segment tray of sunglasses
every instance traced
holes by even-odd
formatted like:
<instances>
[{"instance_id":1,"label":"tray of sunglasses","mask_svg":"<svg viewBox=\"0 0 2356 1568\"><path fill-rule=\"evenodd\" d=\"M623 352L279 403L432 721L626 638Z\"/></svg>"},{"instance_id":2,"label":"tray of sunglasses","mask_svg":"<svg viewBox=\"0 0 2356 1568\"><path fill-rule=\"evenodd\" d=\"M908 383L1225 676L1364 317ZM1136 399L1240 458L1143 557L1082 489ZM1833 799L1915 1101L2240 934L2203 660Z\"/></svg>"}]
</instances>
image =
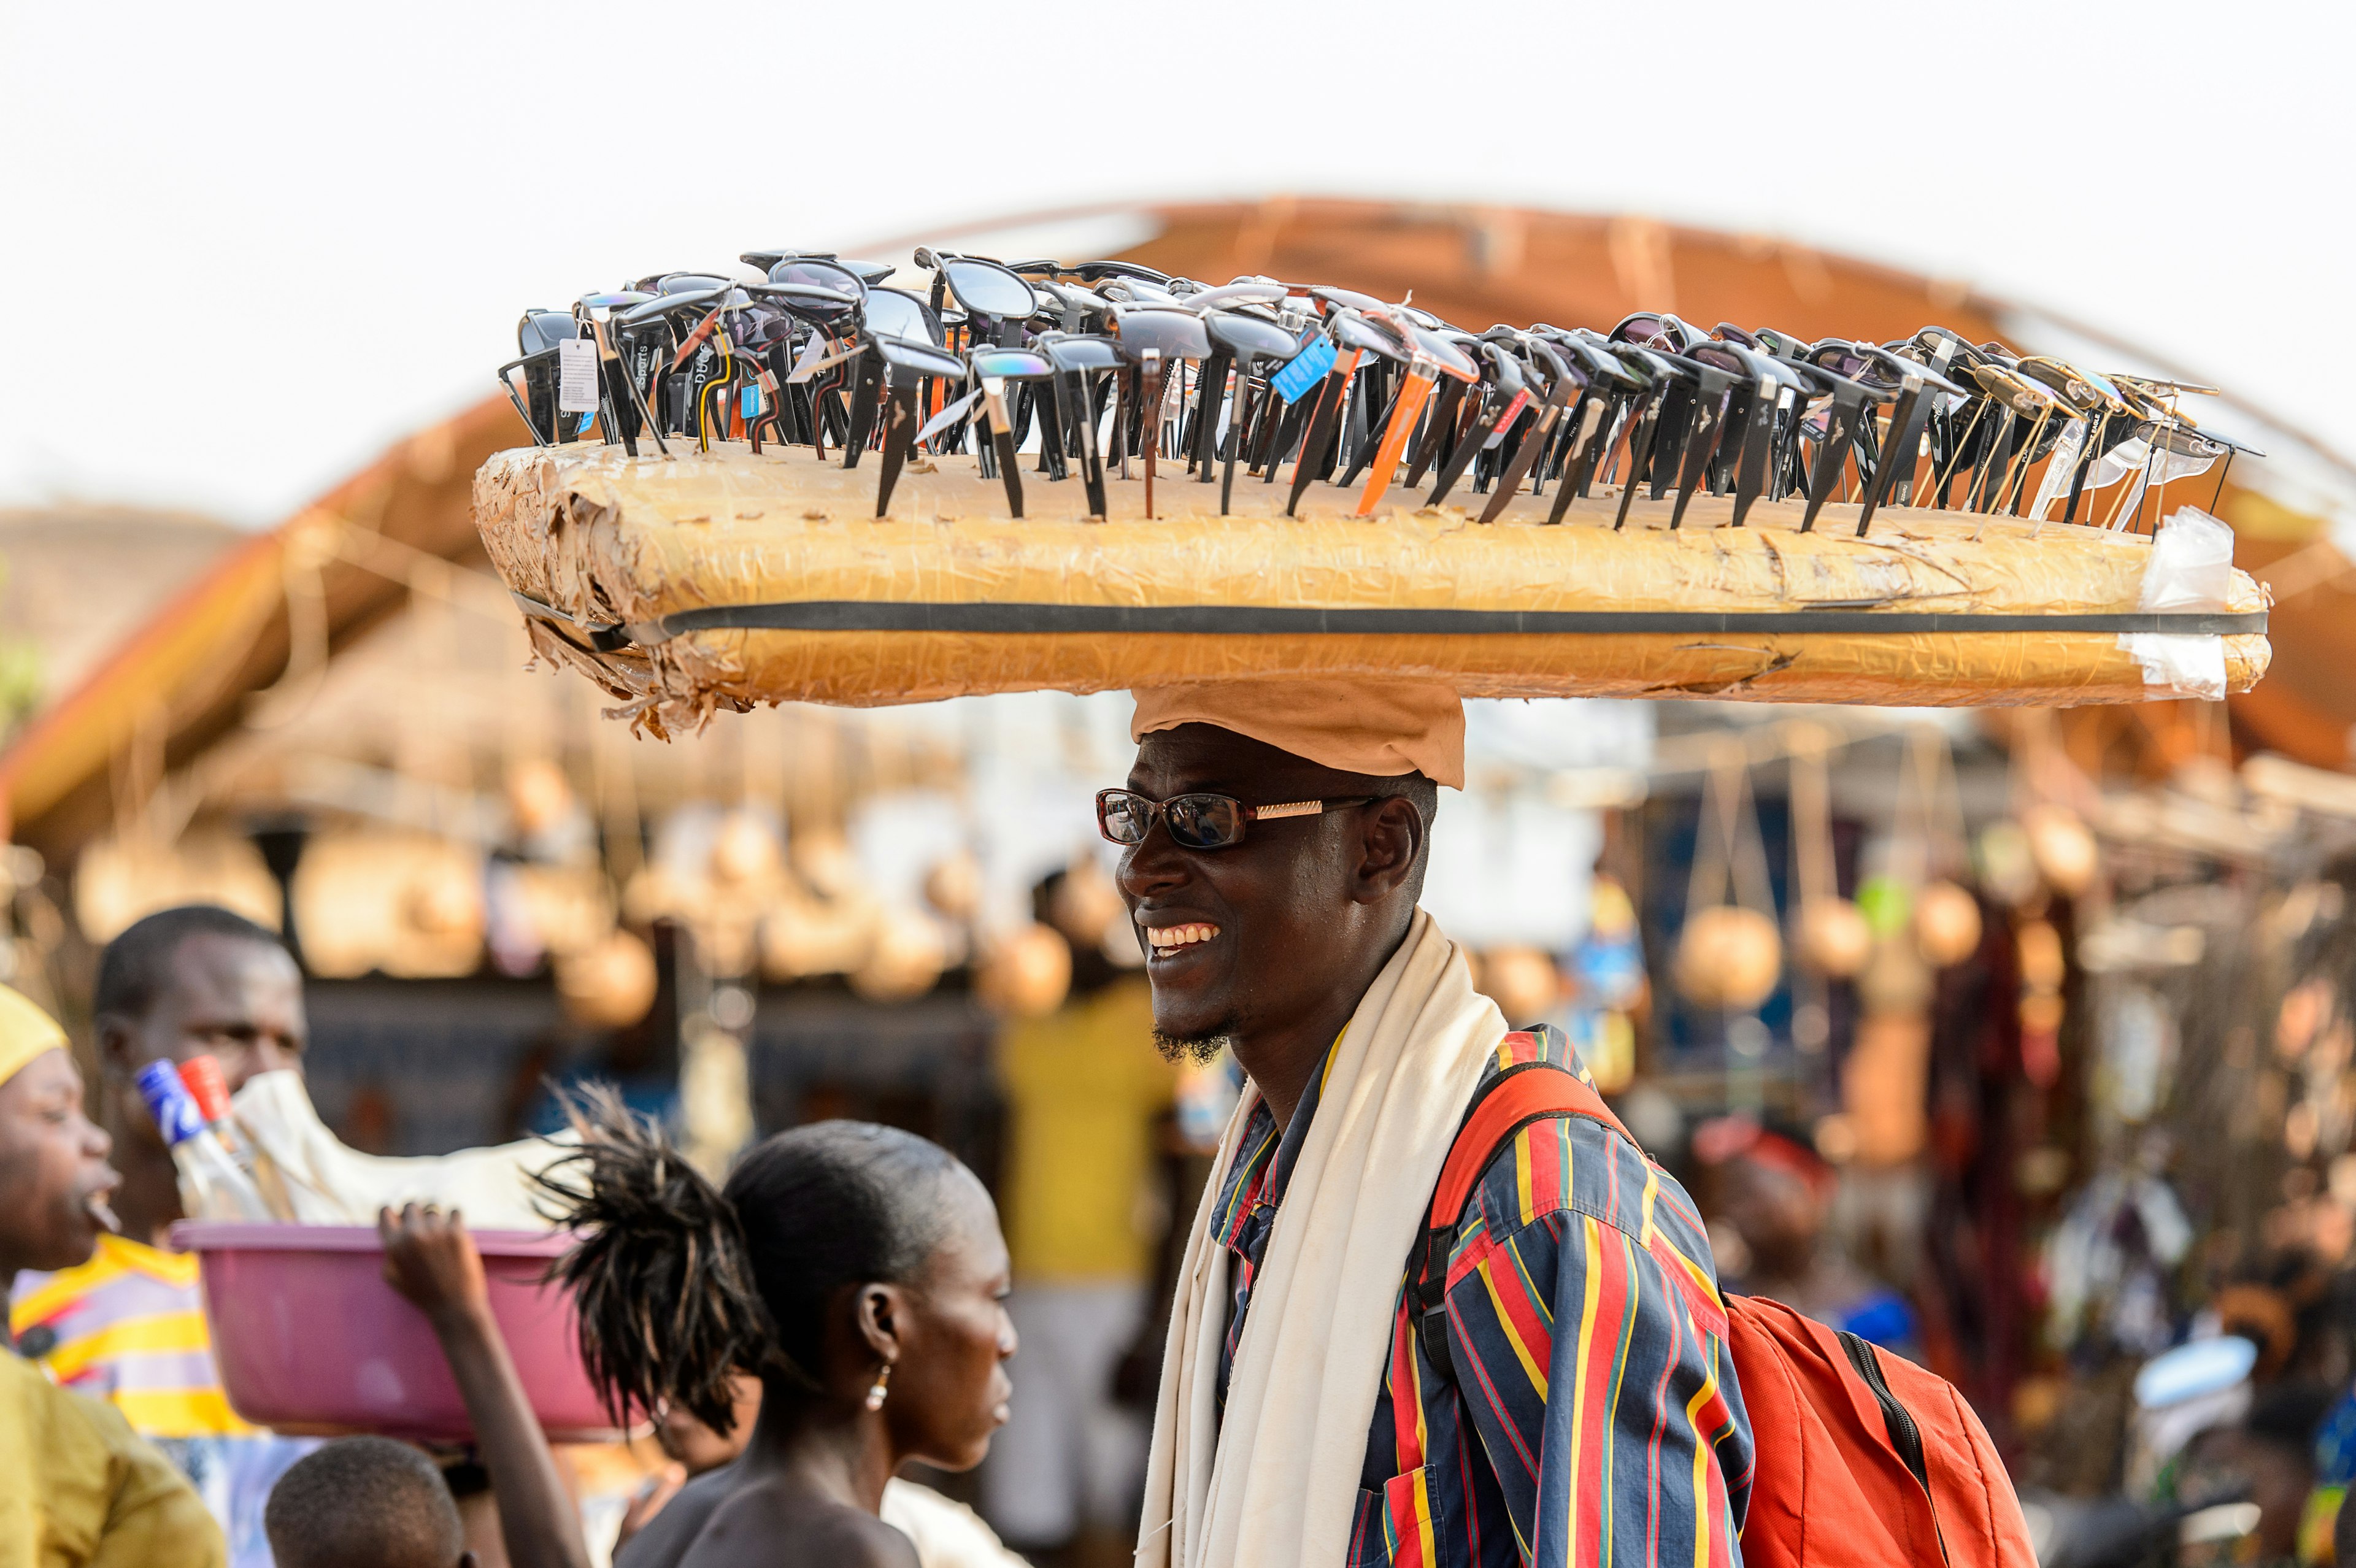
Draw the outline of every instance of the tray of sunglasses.
<instances>
[{"instance_id":1,"label":"tray of sunglasses","mask_svg":"<svg viewBox=\"0 0 2356 1568\"><path fill-rule=\"evenodd\" d=\"M476 520L541 654L586 674L650 729L692 721L715 709L793 700L861 707L1033 688L1082 692L1214 679L1363 675L1434 678L1473 697L1596 696L1924 705L2101 703L2247 689L2266 669L2265 589L2231 566L2225 526L2195 512L2147 536L2009 517L1885 505L1859 538L1854 505L1809 519L1804 500L1755 501L1737 527L1727 496L1622 499L1608 484L1561 507L1556 495L1520 495L1484 525L1472 509L1412 497L1361 517L1349 492L1317 486L1288 516L1283 485L1238 483L1222 514L1218 482L1164 468L1149 520L1142 475L1107 467L1101 514L1076 485L1035 486L1024 517L1008 517L997 477L969 453L914 458L879 518L873 475L798 448L721 442L636 456L594 443L498 453L476 477Z\"/></svg>"}]
</instances>

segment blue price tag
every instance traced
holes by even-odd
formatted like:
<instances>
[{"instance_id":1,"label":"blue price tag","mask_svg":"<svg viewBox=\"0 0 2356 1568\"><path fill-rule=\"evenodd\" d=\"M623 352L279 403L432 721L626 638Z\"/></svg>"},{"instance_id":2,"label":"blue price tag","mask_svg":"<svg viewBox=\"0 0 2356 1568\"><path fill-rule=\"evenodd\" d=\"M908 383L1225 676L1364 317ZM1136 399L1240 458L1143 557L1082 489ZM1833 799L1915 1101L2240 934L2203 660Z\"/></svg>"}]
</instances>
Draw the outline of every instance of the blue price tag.
<instances>
[{"instance_id":1,"label":"blue price tag","mask_svg":"<svg viewBox=\"0 0 2356 1568\"><path fill-rule=\"evenodd\" d=\"M1293 402L1321 381L1330 371L1337 357L1335 347L1330 339L1321 335L1298 353L1272 379L1270 384L1287 404Z\"/></svg>"},{"instance_id":2,"label":"blue price tag","mask_svg":"<svg viewBox=\"0 0 2356 1568\"><path fill-rule=\"evenodd\" d=\"M748 421L758 418L765 410L765 401L761 389L757 384L747 383L740 389L740 410L743 418Z\"/></svg>"}]
</instances>

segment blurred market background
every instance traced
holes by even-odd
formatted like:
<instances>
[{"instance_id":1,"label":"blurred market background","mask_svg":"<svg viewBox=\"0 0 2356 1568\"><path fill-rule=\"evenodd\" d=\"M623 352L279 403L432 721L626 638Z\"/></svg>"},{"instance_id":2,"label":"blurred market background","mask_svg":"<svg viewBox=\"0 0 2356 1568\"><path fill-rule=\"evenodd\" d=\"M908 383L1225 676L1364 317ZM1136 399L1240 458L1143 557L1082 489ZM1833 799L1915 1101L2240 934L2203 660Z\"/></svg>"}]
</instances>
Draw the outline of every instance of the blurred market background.
<instances>
[{"instance_id":1,"label":"blurred market background","mask_svg":"<svg viewBox=\"0 0 2356 1568\"><path fill-rule=\"evenodd\" d=\"M1890 1342L1960 1384L2039 1496L2096 1500L2148 1485L2156 1410L2136 1405L2136 1373L2187 1337L2236 1333L2258 1348L2234 1414L2343 1394L2356 1368L2356 421L2306 345L2344 293L2345 210L2297 200L2330 143L2296 84L2336 50L2211 30L2192 63L2172 11L2095 23L2019 13L2040 59L2084 59L2088 94L1991 80L1976 122L2188 117L2202 133L2088 181L2083 165L1954 175L1921 132L1861 142L1830 206L1765 196L1725 141L1667 128L1647 179L1560 134L1464 176L1423 137L1271 105L1267 124L1187 160L1191 107L1127 163L1076 143L1071 169L1023 141L856 202L833 169L798 203L787 157L769 174L584 160L564 122L588 84L559 51L519 99L474 61L420 69L434 93L327 109L323 78L294 72L271 112L237 87L306 47L273 16L188 103L214 158L249 159L241 201L305 189L267 256L233 234L241 209L173 192L184 151L102 126L72 166L110 171L93 191L37 156L0 180L79 233L93 302L177 277L240 302L220 311L153 307L185 379L145 400L122 359L66 353L79 314L49 321L59 374L7 378L0 396L0 978L83 1021L97 948L153 909L216 901L282 932L310 976L310 1084L327 1122L359 1149L434 1153L552 1127L553 1087L610 1080L717 1169L752 1137L814 1116L871 1116L948 1144L999 1193L1023 1291L1116 1301L1102 1387L1056 1407L1106 1460L1040 1513L1044 1482L978 1494L1010 1539L1055 1548L1123 1505L1119 1493L1154 1285L1235 1090L1227 1068L1177 1070L1150 1051L1140 961L1087 803L1128 768L1127 698L1044 694L871 711L764 709L663 744L605 719L588 685L539 667L467 516L473 470L526 434L491 379L515 315L594 281L779 239L894 260L918 239L991 254L1117 255L1207 281L1260 272L1413 298L1450 320L1608 325L1636 306L1878 340L1931 323L2112 369L2222 379L2201 419L2262 452L2184 490L2235 528L2237 562L2273 591L2272 672L2243 697L2110 709L1952 711L1592 702L1472 704L1468 789L1442 802L1426 899L1512 1020L1569 1029L1631 1127L1701 1197L1729 1279L1805 1267ZM1803 74L1775 183L1847 133ZM16 116L52 151L81 123L13 50ZM1098 102L1142 37L1119 23L1100 59L1034 84ZM1537 125L1516 65L1465 65L1463 85L1511 103L1501 146ZM1896 69L1828 16L1825 80ZM865 84L885 112L954 78L916 59ZM472 92L473 157L406 120ZM1965 81L1999 28L1904 68ZM1546 37L1635 47L1626 21L1567 16ZM155 78L181 20L108 68ZM1251 33L1273 61L1319 31L1301 17ZM67 48L72 23L16 16L16 43ZM1365 18L1412 52L1407 12ZM1090 1468L1051 1453L1023 1477ZM508 114L559 135L551 157Z\"/></svg>"}]
</instances>

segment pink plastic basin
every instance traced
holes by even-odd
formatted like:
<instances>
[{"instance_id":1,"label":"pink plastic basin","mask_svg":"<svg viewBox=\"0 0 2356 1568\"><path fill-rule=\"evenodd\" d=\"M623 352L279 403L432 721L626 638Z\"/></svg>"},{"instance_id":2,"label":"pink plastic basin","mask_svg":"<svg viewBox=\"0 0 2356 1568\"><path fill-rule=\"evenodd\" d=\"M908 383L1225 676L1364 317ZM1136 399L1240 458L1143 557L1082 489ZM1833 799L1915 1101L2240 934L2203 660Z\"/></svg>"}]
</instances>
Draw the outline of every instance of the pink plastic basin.
<instances>
[{"instance_id":1,"label":"pink plastic basin","mask_svg":"<svg viewBox=\"0 0 2356 1568\"><path fill-rule=\"evenodd\" d=\"M205 1311L229 1403L244 1420L284 1432L309 1434L376 1433L425 1442L465 1443L474 1432L439 1344L423 1313L384 1283L382 1247L373 1228L189 1221L172 1227L173 1245L199 1257ZM595 1441L618 1436L580 1363L572 1302L561 1285L541 1283L541 1275L572 1243L564 1234L487 1231L472 1232L487 1276L490 1306L537 1418L552 1440Z\"/></svg>"}]
</instances>

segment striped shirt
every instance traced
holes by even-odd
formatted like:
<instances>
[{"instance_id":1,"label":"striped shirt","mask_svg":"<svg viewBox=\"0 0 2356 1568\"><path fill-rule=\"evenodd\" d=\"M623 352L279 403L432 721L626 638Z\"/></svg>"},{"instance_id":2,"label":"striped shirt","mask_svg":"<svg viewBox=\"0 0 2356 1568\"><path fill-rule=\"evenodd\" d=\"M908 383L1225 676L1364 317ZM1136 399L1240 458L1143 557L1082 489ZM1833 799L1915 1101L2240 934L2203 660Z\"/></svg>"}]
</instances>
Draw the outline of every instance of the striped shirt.
<instances>
[{"instance_id":1,"label":"striped shirt","mask_svg":"<svg viewBox=\"0 0 2356 1568\"><path fill-rule=\"evenodd\" d=\"M1404 1274L1357 1499L1349 1568L1740 1568L1739 1539L1751 1467L1751 1435L1724 1344L1725 1318L1700 1219L1680 1186L1612 1130L1582 1117L1537 1121L1497 1151L1466 1208L1447 1266L1447 1301L1456 1380L1425 1361ZM1215 1389L1221 1416L1253 1283L1322 1086L1322 1073L1281 1131L1264 1103L1254 1110L1221 1189L1215 1232L1232 1253L1234 1290ZM1505 1036L1487 1072L1548 1059L1587 1076L1562 1034L1550 1029Z\"/></svg>"},{"instance_id":2,"label":"striped shirt","mask_svg":"<svg viewBox=\"0 0 2356 1568\"><path fill-rule=\"evenodd\" d=\"M271 1563L261 1519L269 1490L288 1465L318 1445L316 1440L284 1438L247 1424L230 1407L214 1359L202 1307L197 1257L164 1252L122 1237L102 1236L91 1262L56 1274L20 1274L12 1291L9 1324L18 1348L58 1384L111 1403L136 1433L152 1442L181 1470L223 1527L234 1568L264 1568Z\"/></svg>"}]
</instances>

